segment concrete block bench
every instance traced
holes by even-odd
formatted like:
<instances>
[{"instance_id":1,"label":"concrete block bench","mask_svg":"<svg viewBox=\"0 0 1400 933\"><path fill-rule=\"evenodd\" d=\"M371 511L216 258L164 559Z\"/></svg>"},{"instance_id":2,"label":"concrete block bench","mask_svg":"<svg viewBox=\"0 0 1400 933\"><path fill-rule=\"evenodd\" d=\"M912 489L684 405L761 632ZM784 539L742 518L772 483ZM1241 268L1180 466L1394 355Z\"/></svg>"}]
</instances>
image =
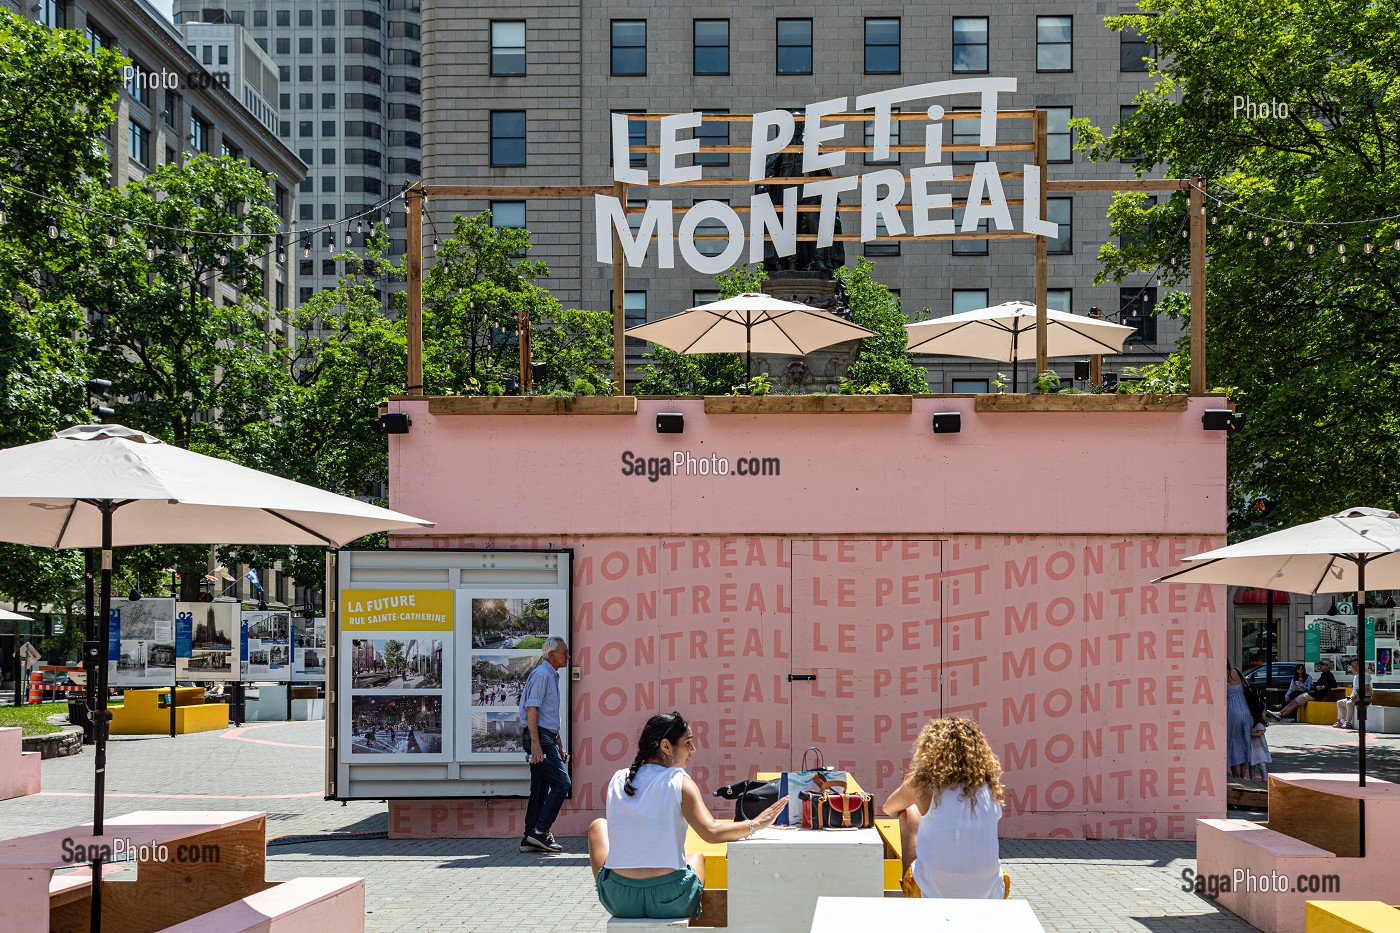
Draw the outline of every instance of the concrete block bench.
<instances>
[{"instance_id":1,"label":"concrete block bench","mask_svg":"<svg viewBox=\"0 0 1400 933\"><path fill-rule=\"evenodd\" d=\"M365 888L363 878L296 878L243 898L187 921L165 928L160 933L303 933L316 930L335 931L339 933L363 933L365 917Z\"/></svg>"},{"instance_id":2,"label":"concrete block bench","mask_svg":"<svg viewBox=\"0 0 1400 933\"><path fill-rule=\"evenodd\" d=\"M168 733L170 728L169 688L126 690L122 706L111 707L112 719L109 730L112 735L143 735ZM219 703L205 704L205 690L201 687L176 687L176 734L183 734L224 729L228 727L228 706Z\"/></svg>"},{"instance_id":3,"label":"concrete block bench","mask_svg":"<svg viewBox=\"0 0 1400 933\"><path fill-rule=\"evenodd\" d=\"M42 755L38 752L23 752L22 747L23 735L20 727L0 728L0 801L39 793L41 788L41 767Z\"/></svg>"},{"instance_id":4,"label":"concrete block bench","mask_svg":"<svg viewBox=\"0 0 1400 933\"><path fill-rule=\"evenodd\" d=\"M931 930L985 930L1000 933L1044 933L1044 929L1026 900L977 900L941 898L919 899L843 897L820 897L810 928L811 933L844 933L859 929L879 930L883 933L924 933Z\"/></svg>"},{"instance_id":5,"label":"concrete block bench","mask_svg":"<svg viewBox=\"0 0 1400 933\"><path fill-rule=\"evenodd\" d=\"M1306 933L1386 933L1400 929L1400 909L1380 901L1308 901L1306 907Z\"/></svg>"},{"instance_id":6,"label":"concrete block bench","mask_svg":"<svg viewBox=\"0 0 1400 933\"><path fill-rule=\"evenodd\" d=\"M627 931L627 933L671 933L689 928L689 921L683 918L666 920L652 919L632 919L610 918L607 924L607 930Z\"/></svg>"}]
</instances>

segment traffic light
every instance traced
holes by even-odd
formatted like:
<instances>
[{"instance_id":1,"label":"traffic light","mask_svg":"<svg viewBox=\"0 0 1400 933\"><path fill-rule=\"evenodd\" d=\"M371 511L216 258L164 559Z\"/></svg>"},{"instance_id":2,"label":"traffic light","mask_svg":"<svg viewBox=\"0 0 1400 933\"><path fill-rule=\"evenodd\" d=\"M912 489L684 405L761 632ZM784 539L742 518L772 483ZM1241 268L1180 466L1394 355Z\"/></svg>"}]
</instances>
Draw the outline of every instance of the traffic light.
<instances>
[{"instance_id":1,"label":"traffic light","mask_svg":"<svg viewBox=\"0 0 1400 933\"><path fill-rule=\"evenodd\" d=\"M1278 502L1273 498L1266 495L1260 495L1251 499L1250 503L1250 507L1258 516L1266 516L1276 508Z\"/></svg>"}]
</instances>

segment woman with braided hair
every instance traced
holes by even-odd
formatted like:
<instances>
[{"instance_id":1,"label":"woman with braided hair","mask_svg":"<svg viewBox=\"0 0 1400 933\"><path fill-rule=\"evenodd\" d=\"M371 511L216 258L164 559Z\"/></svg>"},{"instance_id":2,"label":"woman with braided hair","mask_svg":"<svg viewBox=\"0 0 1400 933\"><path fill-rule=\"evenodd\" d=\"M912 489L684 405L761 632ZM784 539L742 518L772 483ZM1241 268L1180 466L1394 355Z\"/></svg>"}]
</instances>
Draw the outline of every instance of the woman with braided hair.
<instances>
[{"instance_id":1,"label":"woman with braided hair","mask_svg":"<svg viewBox=\"0 0 1400 933\"><path fill-rule=\"evenodd\" d=\"M887 815L900 819L904 871L902 886L906 896L976 899L1000 899L1009 896L1010 879L1000 868L997 829L1002 810L1001 766L976 723L965 718L935 719L926 724L914 745L911 768L904 781L882 806Z\"/></svg>"},{"instance_id":2,"label":"woman with braided hair","mask_svg":"<svg viewBox=\"0 0 1400 933\"><path fill-rule=\"evenodd\" d=\"M771 825L786 806L786 797L753 819L730 824L716 821L708 809L694 780L684 770L695 749L691 729L679 712L651 716L642 730L632 767L617 771L606 791L606 818L594 820L588 832L590 862L601 904L613 917L664 919L694 918L700 911L704 879L704 859L698 852L687 857L684 848L687 823L707 843L739 841Z\"/></svg>"}]
</instances>

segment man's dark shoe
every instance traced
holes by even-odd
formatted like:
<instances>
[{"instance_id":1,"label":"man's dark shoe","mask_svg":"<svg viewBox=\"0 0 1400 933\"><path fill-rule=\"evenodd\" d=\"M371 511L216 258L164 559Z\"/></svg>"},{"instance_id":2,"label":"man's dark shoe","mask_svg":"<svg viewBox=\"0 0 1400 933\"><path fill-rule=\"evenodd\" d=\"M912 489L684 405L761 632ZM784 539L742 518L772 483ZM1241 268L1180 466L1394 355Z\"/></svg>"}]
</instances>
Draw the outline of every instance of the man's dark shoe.
<instances>
[{"instance_id":1,"label":"man's dark shoe","mask_svg":"<svg viewBox=\"0 0 1400 933\"><path fill-rule=\"evenodd\" d=\"M552 853L559 853L564 851L564 847L558 843L549 831L543 834L535 833L527 834L525 841L529 843L537 850Z\"/></svg>"},{"instance_id":2,"label":"man's dark shoe","mask_svg":"<svg viewBox=\"0 0 1400 933\"><path fill-rule=\"evenodd\" d=\"M532 833L527 833L522 839L519 849L522 853L541 852L546 852L551 851L543 839Z\"/></svg>"}]
</instances>

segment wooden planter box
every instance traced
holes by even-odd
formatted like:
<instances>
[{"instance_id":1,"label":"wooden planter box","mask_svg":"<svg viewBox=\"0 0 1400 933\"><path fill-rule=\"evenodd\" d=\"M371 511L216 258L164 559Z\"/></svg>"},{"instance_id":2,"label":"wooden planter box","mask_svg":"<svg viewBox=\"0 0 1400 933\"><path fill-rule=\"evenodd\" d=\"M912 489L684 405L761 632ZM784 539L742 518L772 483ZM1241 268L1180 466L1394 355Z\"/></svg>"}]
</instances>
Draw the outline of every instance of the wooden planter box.
<instances>
[{"instance_id":1,"label":"wooden planter box","mask_svg":"<svg viewBox=\"0 0 1400 933\"><path fill-rule=\"evenodd\" d=\"M1033 394L978 394L975 401L975 411L992 413L1031 412L1174 412L1178 413L1187 411L1188 396L1183 395L1139 395L1105 394L1068 395L1056 394L1045 395Z\"/></svg>"},{"instance_id":2,"label":"wooden planter box","mask_svg":"<svg viewBox=\"0 0 1400 933\"><path fill-rule=\"evenodd\" d=\"M912 397L907 395L835 395L817 396L813 395L771 396L705 396L704 409L707 414L769 414L884 413L910 413L912 409Z\"/></svg>"},{"instance_id":3,"label":"wooden planter box","mask_svg":"<svg viewBox=\"0 0 1400 933\"><path fill-rule=\"evenodd\" d=\"M637 411L637 398L629 396L581 396L570 398L555 398L547 396L447 396L429 398L429 413L435 415L552 415L560 414L583 415L635 415Z\"/></svg>"}]
</instances>

